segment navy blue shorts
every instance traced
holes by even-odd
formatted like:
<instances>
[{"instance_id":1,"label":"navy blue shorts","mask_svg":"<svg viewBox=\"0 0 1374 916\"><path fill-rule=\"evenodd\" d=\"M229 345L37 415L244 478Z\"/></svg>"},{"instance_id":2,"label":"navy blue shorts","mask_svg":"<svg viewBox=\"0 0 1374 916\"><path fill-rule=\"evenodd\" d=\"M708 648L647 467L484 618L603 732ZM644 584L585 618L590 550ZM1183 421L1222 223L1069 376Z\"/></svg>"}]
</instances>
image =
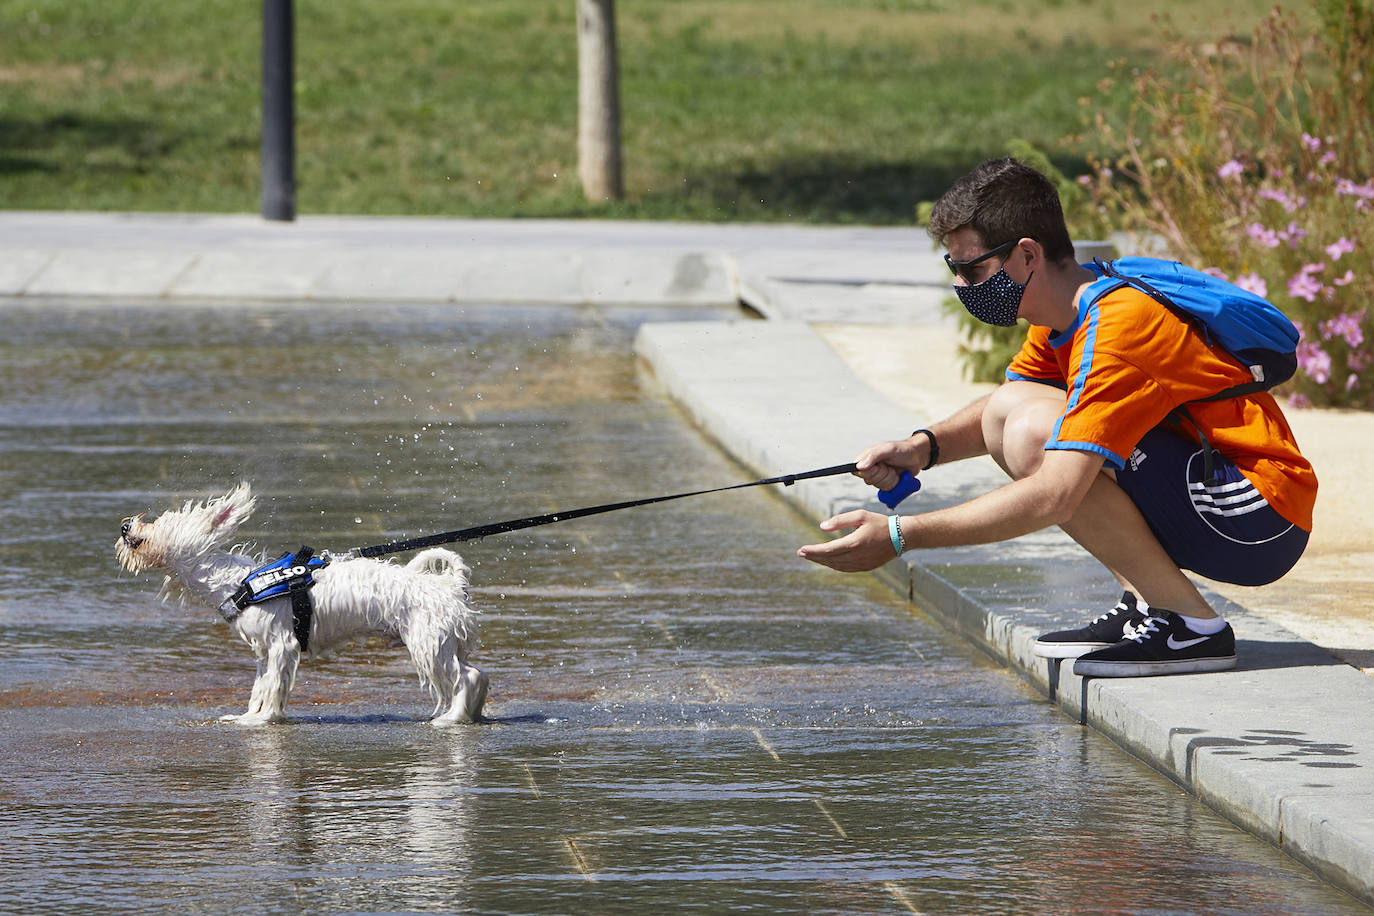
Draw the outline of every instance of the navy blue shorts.
<instances>
[{"instance_id":1,"label":"navy blue shorts","mask_svg":"<svg viewBox=\"0 0 1374 916\"><path fill-rule=\"evenodd\" d=\"M1232 462L1214 452L1212 484L1205 483L1203 448L1170 427L1160 426L1145 434L1115 479L1135 504L1170 557L1180 567L1213 580L1245 586L1265 585L1278 579L1294 566L1305 549L1310 534L1278 514Z\"/></svg>"}]
</instances>

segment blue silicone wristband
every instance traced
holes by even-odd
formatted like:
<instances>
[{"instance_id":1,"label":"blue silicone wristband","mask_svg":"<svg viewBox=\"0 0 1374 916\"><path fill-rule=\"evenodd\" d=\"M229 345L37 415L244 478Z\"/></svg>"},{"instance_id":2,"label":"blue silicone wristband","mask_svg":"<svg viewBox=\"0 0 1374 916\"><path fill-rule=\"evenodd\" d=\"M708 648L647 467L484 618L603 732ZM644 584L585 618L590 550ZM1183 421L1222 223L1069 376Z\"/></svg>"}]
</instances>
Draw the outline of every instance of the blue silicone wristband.
<instances>
[{"instance_id":1,"label":"blue silicone wristband","mask_svg":"<svg viewBox=\"0 0 1374 916\"><path fill-rule=\"evenodd\" d=\"M891 515L889 518L889 532L891 541L896 555L899 556L904 552L904 545L901 533L899 527L899 515Z\"/></svg>"}]
</instances>

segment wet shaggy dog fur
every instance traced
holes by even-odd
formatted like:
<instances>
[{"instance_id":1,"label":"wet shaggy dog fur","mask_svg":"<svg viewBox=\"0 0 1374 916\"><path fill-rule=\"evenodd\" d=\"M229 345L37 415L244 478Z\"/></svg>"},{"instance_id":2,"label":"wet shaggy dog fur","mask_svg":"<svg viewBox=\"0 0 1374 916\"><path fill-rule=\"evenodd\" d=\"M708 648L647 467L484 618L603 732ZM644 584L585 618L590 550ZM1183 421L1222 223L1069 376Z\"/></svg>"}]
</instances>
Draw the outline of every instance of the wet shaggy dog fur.
<instances>
[{"instance_id":1,"label":"wet shaggy dog fur","mask_svg":"<svg viewBox=\"0 0 1374 916\"><path fill-rule=\"evenodd\" d=\"M478 643L476 615L468 600L468 568L457 553L439 548L422 551L406 564L334 555L327 566L314 571L314 614L307 642L311 654L320 654L347 640L371 634L389 635L404 642L422 684L437 701L431 723L438 726L479 721L488 686L488 676L467 661ZM224 546L254 509L255 500L248 483L242 483L223 496L198 503L191 501L150 521L141 515L125 519L115 546L119 562L131 573L154 568L168 574L163 588L177 589L212 608L220 608L264 560ZM246 726L284 721L287 700L301 655L301 647L294 633L291 597L285 595L246 607L230 624L257 656L257 673L246 713L222 717Z\"/></svg>"}]
</instances>

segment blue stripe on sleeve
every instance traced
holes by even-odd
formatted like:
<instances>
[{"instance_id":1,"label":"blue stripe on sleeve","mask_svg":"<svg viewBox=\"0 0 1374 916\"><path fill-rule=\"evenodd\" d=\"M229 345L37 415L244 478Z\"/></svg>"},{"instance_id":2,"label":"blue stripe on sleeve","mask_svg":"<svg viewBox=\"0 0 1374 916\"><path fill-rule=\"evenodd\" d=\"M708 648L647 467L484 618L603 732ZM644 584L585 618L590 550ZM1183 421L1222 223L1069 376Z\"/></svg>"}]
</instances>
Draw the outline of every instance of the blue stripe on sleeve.
<instances>
[{"instance_id":1,"label":"blue stripe on sleeve","mask_svg":"<svg viewBox=\"0 0 1374 916\"><path fill-rule=\"evenodd\" d=\"M1070 388L1064 413L1055 423L1050 436L1050 443L1057 442L1064 417L1074 410L1078 403L1092 367L1099 321L1099 309L1095 299L1086 308L1080 316L1085 340L1079 369Z\"/></svg>"},{"instance_id":2,"label":"blue stripe on sleeve","mask_svg":"<svg viewBox=\"0 0 1374 916\"><path fill-rule=\"evenodd\" d=\"M1008 368L1005 374L1007 381L1028 381L1047 385L1062 390L1066 387L1062 381L1058 379L1042 378L1030 376L1015 372Z\"/></svg>"},{"instance_id":3,"label":"blue stripe on sleeve","mask_svg":"<svg viewBox=\"0 0 1374 916\"><path fill-rule=\"evenodd\" d=\"M1115 470L1121 470L1125 465L1124 458L1109 450L1095 443L1070 441L1051 441L1046 444L1045 450L1075 450L1087 452L1099 455Z\"/></svg>"}]
</instances>

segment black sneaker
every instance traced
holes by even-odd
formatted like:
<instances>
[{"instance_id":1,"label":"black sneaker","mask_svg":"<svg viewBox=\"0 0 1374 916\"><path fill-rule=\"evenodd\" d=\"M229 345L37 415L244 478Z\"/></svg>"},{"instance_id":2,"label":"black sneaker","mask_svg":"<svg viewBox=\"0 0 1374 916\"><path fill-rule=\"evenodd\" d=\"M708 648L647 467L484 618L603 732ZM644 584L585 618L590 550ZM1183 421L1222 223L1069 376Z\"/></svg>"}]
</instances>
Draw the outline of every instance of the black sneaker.
<instances>
[{"instance_id":1,"label":"black sneaker","mask_svg":"<svg viewBox=\"0 0 1374 916\"><path fill-rule=\"evenodd\" d=\"M1134 635L1110 647L1092 652L1077 659L1074 665L1074 674L1081 676L1124 677L1217 671L1233 668L1236 663L1234 632L1228 623L1217 634L1203 635L1189 630L1177 613L1152 608L1143 624L1136 626Z\"/></svg>"},{"instance_id":2,"label":"black sneaker","mask_svg":"<svg viewBox=\"0 0 1374 916\"><path fill-rule=\"evenodd\" d=\"M1057 631L1042 635L1036 640L1034 651L1037 656L1051 658L1077 658L1089 652L1111 646L1134 634L1134 627L1146 620L1146 613L1140 610L1138 600L1132 592L1126 590L1117 605L1085 626L1077 629Z\"/></svg>"}]
</instances>

